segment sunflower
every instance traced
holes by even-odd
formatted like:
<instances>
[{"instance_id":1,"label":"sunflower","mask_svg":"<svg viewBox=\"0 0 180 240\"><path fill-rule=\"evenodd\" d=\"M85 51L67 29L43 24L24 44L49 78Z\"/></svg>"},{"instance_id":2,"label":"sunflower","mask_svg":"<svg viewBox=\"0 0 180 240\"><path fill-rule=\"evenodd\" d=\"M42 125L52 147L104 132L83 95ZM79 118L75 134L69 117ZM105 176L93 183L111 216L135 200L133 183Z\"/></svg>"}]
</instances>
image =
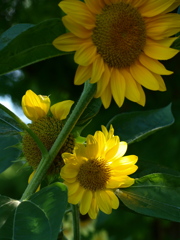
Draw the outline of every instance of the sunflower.
<instances>
[{"instance_id":1,"label":"sunflower","mask_svg":"<svg viewBox=\"0 0 180 240\"><path fill-rule=\"evenodd\" d=\"M33 131L44 145L48 151L50 150L57 137L62 129L64 125L63 121L66 118L70 111L71 107L74 102L70 100L63 101L50 106L51 104L50 97L41 95L36 95L32 90L28 90L22 98L22 108L24 113L33 123L28 124L29 128ZM30 182L41 160L42 156L41 152L38 146L34 140L29 134L30 133L24 131L22 141L22 150L25 158L28 163L34 170L29 179ZM61 154L64 152L72 152L74 145L74 137L70 134L54 160L47 173L51 175L59 174L61 168L64 164Z\"/></svg>"},{"instance_id":2,"label":"sunflower","mask_svg":"<svg viewBox=\"0 0 180 240\"><path fill-rule=\"evenodd\" d=\"M138 158L134 155L124 156L127 149L127 143L120 140L118 136L114 136L114 130L112 125L108 133L107 129L102 125L102 131L96 131L94 135L87 135L86 144L76 144L73 153L64 153L62 154L65 164L60 173L61 176L68 188L68 202L72 204L80 204L80 212L82 215L89 214L90 218L95 219L97 216L99 210L100 210L107 214L111 213L113 209L117 209L119 205L119 201L114 192L117 188L125 188L130 186L134 183L134 179L129 177L128 175L134 173L137 169L136 163Z\"/></svg>"},{"instance_id":3,"label":"sunflower","mask_svg":"<svg viewBox=\"0 0 180 240\"><path fill-rule=\"evenodd\" d=\"M165 91L166 87L161 75L169 75L173 73L165 68L158 60L166 60L171 58L176 55L179 51L171 48L170 47L176 38L171 36L180 31L180 15L173 13L166 14L179 6L180 0L84 0L84 2L77 0L64 0L59 3L60 7L67 15L62 18L64 25L70 32L60 36L53 41L53 45L60 50L69 52L76 51L74 58L75 62L79 65L76 72L74 81L77 86L89 79L91 83L97 83L97 91L95 97L100 97L105 108L109 108L112 96L119 107L123 104L125 97L131 101L136 102L144 107L145 103L145 94L142 86L148 89L153 90Z\"/></svg>"}]
</instances>

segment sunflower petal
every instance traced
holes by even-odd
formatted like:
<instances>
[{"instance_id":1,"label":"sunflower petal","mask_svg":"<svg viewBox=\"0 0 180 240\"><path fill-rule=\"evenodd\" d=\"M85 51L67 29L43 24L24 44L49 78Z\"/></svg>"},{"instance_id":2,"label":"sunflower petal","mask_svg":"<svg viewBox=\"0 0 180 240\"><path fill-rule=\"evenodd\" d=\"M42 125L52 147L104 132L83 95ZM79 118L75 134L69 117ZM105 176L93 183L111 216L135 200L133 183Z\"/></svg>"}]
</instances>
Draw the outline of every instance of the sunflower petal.
<instances>
[{"instance_id":1,"label":"sunflower petal","mask_svg":"<svg viewBox=\"0 0 180 240\"><path fill-rule=\"evenodd\" d=\"M83 66L79 65L76 71L75 77L74 80L74 84L76 85L80 85L82 84L89 79L90 79L90 78L92 74L92 65L87 66Z\"/></svg>"},{"instance_id":2,"label":"sunflower petal","mask_svg":"<svg viewBox=\"0 0 180 240\"><path fill-rule=\"evenodd\" d=\"M173 72L166 69L163 64L161 64L158 60L154 59L153 59L142 53L139 57L139 60L143 66L144 66L151 71L157 74L164 75L169 75L173 73Z\"/></svg>"},{"instance_id":3,"label":"sunflower petal","mask_svg":"<svg viewBox=\"0 0 180 240\"><path fill-rule=\"evenodd\" d=\"M131 66L130 69L131 73L137 82L142 85L148 89L153 90L157 90L159 89L159 85L156 79L150 71L144 67L138 62L137 62Z\"/></svg>"},{"instance_id":4,"label":"sunflower petal","mask_svg":"<svg viewBox=\"0 0 180 240\"><path fill-rule=\"evenodd\" d=\"M179 51L179 50L174 49L166 47L153 41L149 39L147 39L146 44L144 48L144 53L148 56L155 59L163 60L167 60L175 56Z\"/></svg>"},{"instance_id":5,"label":"sunflower petal","mask_svg":"<svg viewBox=\"0 0 180 240\"><path fill-rule=\"evenodd\" d=\"M78 49L83 42L83 39L78 38L78 37L71 33L67 33L65 34L64 34L58 37L53 41L53 45L58 49L62 51L68 52L75 51Z\"/></svg>"},{"instance_id":6,"label":"sunflower petal","mask_svg":"<svg viewBox=\"0 0 180 240\"><path fill-rule=\"evenodd\" d=\"M86 190L83 195L82 198L80 205L80 212L83 216L84 215L89 211L91 204L93 195L91 191L87 190Z\"/></svg>"},{"instance_id":7,"label":"sunflower petal","mask_svg":"<svg viewBox=\"0 0 180 240\"><path fill-rule=\"evenodd\" d=\"M124 101L125 95L125 91L126 87L125 80L123 76L119 70L117 69L113 69L112 71L110 80L111 88L112 95L115 101L119 107L121 107Z\"/></svg>"}]
</instances>

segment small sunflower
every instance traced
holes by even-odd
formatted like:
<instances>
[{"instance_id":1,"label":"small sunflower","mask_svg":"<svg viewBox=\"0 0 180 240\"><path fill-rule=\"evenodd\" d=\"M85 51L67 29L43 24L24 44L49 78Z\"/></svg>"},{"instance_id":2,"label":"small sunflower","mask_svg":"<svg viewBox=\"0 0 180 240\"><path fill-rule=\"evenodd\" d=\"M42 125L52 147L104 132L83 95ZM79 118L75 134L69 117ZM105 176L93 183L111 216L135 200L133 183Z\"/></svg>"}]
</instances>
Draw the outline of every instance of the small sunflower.
<instances>
[{"instance_id":1,"label":"small sunflower","mask_svg":"<svg viewBox=\"0 0 180 240\"><path fill-rule=\"evenodd\" d=\"M171 36L180 31L180 15L173 13L166 14L179 6L180 0L84 0L84 2L77 0L64 0L59 3L60 7L67 15L62 18L63 23L70 32L63 35L55 39L53 43L55 47L62 51L68 51L66 52L76 51L74 58L75 62L79 65L77 69L74 82L78 85L82 84L89 79L91 83L97 83L97 91L95 97L100 97L105 108L109 108L112 96L119 107L123 104L125 97L131 101L136 102L144 107L145 103L145 95L142 86L148 89L153 90L165 91L166 87L161 75L169 75L173 73L165 68L158 60L166 60L171 58L176 55L179 51L171 48L170 47L176 38Z\"/></svg>"},{"instance_id":2,"label":"small sunflower","mask_svg":"<svg viewBox=\"0 0 180 240\"><path fill-rule=\"evenodd\" d=\"M47 149L50 150L57 137L62 129L64 125L63 120L66 118L70 111L71 107L74 102L70 100L63 101L55 104L51 106L50 98L48 96L36 95L32 90L28 90L22 99L22 108L24 113L33 123L28 124L29 128L35 133ZM33 138L26 132L24 132L22 140L22 150L28 164L32 167L35 172L40 162L42 157L41 152ZM61 168L64 164L61 154L64 152L72 152L74 145L74 137L70 134L54 160L49 170L48 169L48 174L59 174ZM34 171L28 180L30 181L34 174Z\"/></svg>"},{"instance_id":3,"label":"small sunflower","mask_svg":"<svg viewBox=\"0 0 180 240\"><path fill-rule=\"evenodd\" d=\"M76 144L74 150L73 154L69 153L64 153L62 154L65 164L60 173L61 176L68 188L68 201L72 204L80 204L80 212L82 215L89 214L90 218L95 219L99 211L100 210L107 214L111 213L113 209L117 209L119 205L119 201L114 192L118 188L125 188L130 186L134 183L134 179L128 176L136 171L138 167L134 164L138 161L138 157L134 155L124 156L127 149L127 143L120 140L118 136L114 136L114 130L112 125L108 133L107 129L102 125L102 131L97 131L94 136L90 135L87 136L86 144Z\"/></svg>"}]
</instances>

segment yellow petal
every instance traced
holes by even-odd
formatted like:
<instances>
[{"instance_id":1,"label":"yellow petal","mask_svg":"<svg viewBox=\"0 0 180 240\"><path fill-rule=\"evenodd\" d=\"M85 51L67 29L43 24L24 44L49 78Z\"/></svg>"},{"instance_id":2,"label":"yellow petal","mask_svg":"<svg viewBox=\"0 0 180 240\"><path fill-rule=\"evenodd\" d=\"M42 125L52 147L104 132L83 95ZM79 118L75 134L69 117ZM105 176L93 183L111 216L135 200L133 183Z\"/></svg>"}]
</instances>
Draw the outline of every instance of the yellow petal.
<instances>
[{"instance_id":1,"label":"yellow petal","mask_svg":"<svg viewBox=\"0 0 180 240\"><path fill-rule=\"evenodd\" d=\"M132 165L133 165L138 161L138 157L135 155L130 155L121 157L120 158L113 162L112 161L111 167L115 169L118 167L121 169L128 168Z\"/></svg>"},{"instance_id":2,"label":"yellow petal","mask_svg":"<svg viewBox=\"0 0 180 240\"><path fill-rule=\"evenodd\" d=\"M127 143L123 141L122 140L119 144L118 153L117 151L117 156L120 157L124 156L125 152L126 154L127 148Z\"/></svg>"},{"instance_id":3,"label":"yellow petal","mask_svg":"<svg viewBox=\"0 0 180 240\"><path fill-rule=\"evenodd\" d=\"M68 202L74 204L74 205L78 204L81 200L84 193L85 189L80 186L76 192L68 197Z\"/></svg>"},{"instance_id":4,"label":"yellow petal","mask_svg":"<svg viewBox=\"0 0 180 240\"><path fill-rule=\"evenodd\" d=\"M96 139L93 137L95 136L89 135L87 137L86 153L87 158L90 159L95 159L99 156L99 152L98 143Z\"/></svg>"},{"instance_id":5,"label":"yellow petal","mask_svg":"<svg viewBox=\"0 0 180 240\"><path fill-rule=\"evenodd\" d=\"M96 14L99 14L101 11L104 5L104 2L101 0L96 1L98 0L85 0L85 2L90 11Z\"/></svg>"},{"instance_id":6,"label":"yellow petal","mask_svg":"<svg viewBox=\"0 0 180 240\"><path fill-rule=\"evenodd\" d=\"M96 201L97 199L97 204L100 210L107 214L110 214L112 211L111 202L108 195L105 191L97 191L96 193L95 191Z\"/></svg>"},{"instance_id":7,"label":"yellow petal","mask_svg":"<svg viewBox=\"0 0 180 240\"><path fill-rule=\"evenodd\" d=\"M166 86L163 79L160 75L153 73L154 76L158 82L159 86L159 91L166 91Z\"/></svg>"},{"instance_id":8,"label":"yellow petal","mask_svg":"<svg viewBox=\"0 0 180 240\"><path fill-rule=\"evenodd\" d=\"M122 176L129 175L135 172L138 168L136 165L132 165L126 168L122 169L121 168L120 166L119 169L114 170L113 173L117 175Z\"/></svg>"},{"instance_id":9,"label":"yellow petal","mask_svg":"<svg viewBox=\"0 0 180 240\"><path fill-rule=\"evenodd\" d=\"M78 64L83 66L87 66L91 64L96 58L97 57L96 50L97 52L96 48L91 41L87 41L87 42L81 45L76 52L74 56L74 61Z\"/></svg>"},{"instance_id":10,"label":"yellow petal","mask_svg":"<svg viewBox=\"0 0 180 240\"><path fill-rule=\"evenodd\" d=\"M110 79L110 71L108 66L106 65L108 64L104 64L104 71L102 75L97 83L97 90L95 96L97 98L101 96L108 84Z\"/></svg>"},{"instance_id":11,"label":"yellow petal","mask_svg":"<svg viewBox=\"0 0 180 240\"><path fill-rule=\"evenodd\" d=\"M120 72L119 70L114 68L112 71L110 80L111 88L112 95L115 101L119 107L121 107L124 101L125 95L125 91L126 87L125 80L123 76Z\"/></svg>"},{"instance_id":12,"label":"yellow petal","mask_svg":"<svg viewBox=\"0 0 180 240\"><path fill-rule=\"evenodd\" d=\"M73 0L69 0L67 1L61 1L59 4L60 8L67 14L71 16L77 22L80 24L83 24L88 29L92 29L95 25L95 19L93 15L89 10L85 3L81 2L82 1Z\"/></svg>"},{"instance_id":13,"label":"yellow petal","mask_svg":"<svg viewBox=\"0 0 180 240\"><path fill-rule=\"evenodd\" d=\"M177 50L163 46L164 45L159 44L156 42L149 39L147 39L146 44L144 48L144 53L148 56L155 59L163 60L167 60L175 56L179 51L180 50Z\"/></svg>"},{"instance_id":14,"label":"yellow petal","mask_svg":"<svg viewBox=\"0 0 180 240\"><path fill-rule=\"evenodd\" d=\"M166 69L163 64L161 64L158 60L154 59L153 59L149 57L143 53L139 56L139 60L143 66L144 66L151 71L157 74L164 75L169 75L173 73L173 72Z\"/></svg>"},{"instance_id":15,"label":"yellow petal","mask_svg":"<svg viewBox=\"0 0 180 240\"><path fill-rule=\"evenodd\" d=\"M96 131L94 135L95 138L98 144L98 155L102 157L104 154L106 144L106 140L104 134L100 131Z\"/></svg>"},{"instance_id":16,"label":"yellow petal","mask_svg":"<svg viewBox=\"0 0 180 240\"><path fill-rule=\"evenodd\" d=\"M161 0L148 0L150 1L145 1L147 2L138 8L140 9L138 9L143 17L152 17L161 13L171 6L174 2L174 0L167 0L169 1Z\"/></svg>"},{"instance_id":17,"label":"yellow petal","mask_svg":"<svg viewBox=\"0 0 180 240\"><path fill-rule=\"evenodd\" d=\"M71 33L67 33L65 34L64 34L58 37L53 41L53 45L58 49L62 51L68 52L75 51L77 50L84 41L84 40L79 38L73 34Z\"/></svg>"},{"instance_id":18,"label":"yellow petal","mask_svg":"<svg viewBox=\"0 0 180 240\"><path fill-rule=\"evenodd\" d=\"M119 200L116 195L115 195L113 191L106 190L106 192L108 195L111 201L111 205L113 209L117 209L119 206Z\"/></svg>"},{"instance_id":19,"label":"yellow petal","mask_svg":"<svg viewBox=\"0 0 180 240\"><path fill-rule=\"evenodd\" d=\"M91 204L92 200L92 196L93 196L92 192L88 190L86 190L83 195L82 198L80 205L80 212L83 216L84 215L89 211Z\"/></svg>"},{"instance_id":20,"label":"yellow petal","mask_svg":"<svg viewBox=\"0 0 180 240\"><path fill-rule=\"evenodd\" d=\"M81 25L75 22L73 18L71 16L67 15L62 18L63 23L68 30L76 36L80 38L88 38L92 35L92 31L89 30L85 28Z\"/></svg>"},{"instance_id":21,"label":"yellow petal","mask_svg":"<svg viewBox=\"0 0 180 240\"><path fill-rule=\"evenodd\" d=\"M137 0L133 1L135 0L129 0L130 4L132 2L133 7L139 8L137 7L139 7L148 1L147 0L143 0L135 1Z\"/></svg>"},{"instance_id":22,"label":"yellow petal","mask_svg":"<svg viewBox=\"0 0 180 240\"><path fill-rule=\"evenodd\" d=\"M92 74L92 65L86 66L81 66L79 65L76 71L74 82L75 85L80 85L82 84L89 79L90 79L90 78Z\"/></svg>"},{"instance_id":23,"label":"yellow petal","mask_svg":"<svg viewBox=\"0 0 180 240\"><path fill-rule=\"evenodd\" d=\"M162 12L164 14L170 12L171 12L178 7L179 7L180 3L180 1L179 0L175 0L173 4L165 10Z\"/></svg>"},{"instance_id":24,"label":"yellow petal","mask_svg":"<svg viewBox=\"0 0 180 240\"><path fill-rule=\"evenodd\" d=\"M138 88L136 82L129 71L130 70L122 69L121 72L124 77L126 84L125 96L131 101L132 101L136 102L140 100L140 93Z\"/></svg>"},{"instance_id":25,"label":"yellow petal","mask_svg":"<svg viewBox=\"0 0 180 240\"><path fill-rule=\"evenodd\" d=\"M97 57L93 63L92 74L91 78L90 83L94 83L98 82L102 75L105 69L104 66L104 62L101 56L99 55L97 55Z\"/></svg>"},{"instance_id":26,"label":"yellow petal","mask_svg":"<svg viewBox=\"0 0 180 240\"><path fill-rule=\"evenodd\" d=\"M130 69L132 75L138 83L151 90L157 90L159 89L159 85L156 79L150 71L144 67L138 62L137 62L131 66Z\"/></svg>"},{"instance_id":27,"label":"yellow petal","mask_svg":"<svg viewBox=\"0 0 180 240\"><path fill-rule=\"evenodd\" d=\"M102 104L103 102L104 108L106 108L107 109L110 105L112 98L111 90L110 83L109 83L104 91L101 96Z\"/></svg>"},{"instance_id":28,"label":"yellow petal","mask_svg":"<svg viewBox=\"0 0 180 240\"><path fill-rule=\"evenodd\" d=\"M175 34L180 31L180 15L178 14L167 14L165 15L160 15L155 17L152 22L147 23L146 28L146 32L148 37L152 38L157 40L166 38Z\"/></svg>"},{"instance_id":29,"label":"yellow petal","mask_svg":"<svg viewBox=\"0 0 180 240\"><path fill-rule=\"evenodd\" d=\"M73 178L77 176L78 174L79 167L71 164L66 164L66 165L62 167L61 172L61 174L60 172L62 178L67 178L65 177L69 178Z\"/></svg>"},{"instance_id":30,"label":"yellow petal","mask_svg":"<svg viewBox=\"0 0 180 240\"><path fill-rule=\"evenodd\" d=\"M143 106L144 106L146 101L146 97L144 91L142 87L138 82L137 85L137 86L139 90L140 94L140 100L136 102L139 104Z\"/></svg>"},{"instance_id":31,"label":"yellow petal","mask_svg":"<svg viewBox=\"0 0 180 240\"><path fill-rule=\"evenodd\" d=\"M121 184L120 188L125 188L129 187L134 184L135 180L133 178L127 177L124 183L122 184Z\"/></svg>"},{"instance_id":32,"label":"yellow petal","mask_svg":"<svg viewBox=\"0 0 180 240\"><path fill-rule=\"evenodd\" d=\"M91 219L96 219L97 217L97 216L99 209L97 205L97 202L95 198L93 196L91 203L90 209L89 209L88 213Z\"/></svg>"},{"instance_id":33,"label":"yellow petal","mask_svg":"<svg viewBox=\"0 0 180 240\"><path fill-rule=\"evenodd\" d=\"M121 183L121 178L116 177L116 178L111 177L111 178L106 184L106 188L109 189L115 189L120 187L118 186L120 186L122 182Z\"/></svg>"},{"instance_id":34,"label":"yellow petal","mask_svg":"<svg viewBox=\"0 0 180 240\"><path fill-rule=\"evenodd\" d=\"M170 38L165 38L161 40L156 40L156 44L157 43L166 47L170 47L175 40L179 38L177 37L172 37Z\"/></svg>"},{"instance_id":35,"label":"yellow petal","mask_svg":"<svg viewBox=\"0 0 180 240\"><path fill-rule=\"evenodd\" d=\"M46 116L49 110L50 104L50 100L48 96L36 95L33 91L29 90L28 90L24 96L22 98L22 107L23 111L27 118L28 118L33 121L35 121L42 117Z\"/></svg>"},{"instance_id":36,"label":"yellow petal","mask_svg":"<svg viewBox=\"0 0 180 240\"><path fill-rule=\"evenodd\" d=\"M68 194L69 196L74 194L74 193L78 191L79 186L79 182L75 181L77 182L71 183L66 184L68 188Z\"/></svg>"},{"instance_id":37,"label":"yellow petal","mask_svg":"<svg viewBox=\"0 0 180 240\"><path fill-rule=\"evenodd\" d=\"M55 118L61 120L66 119L66 118L70 111L72 106L74 103L74 101L70 100L66 100L55 104L53 106L52 105L50 109L52 113Z\"/></svg>"}]
</instances>

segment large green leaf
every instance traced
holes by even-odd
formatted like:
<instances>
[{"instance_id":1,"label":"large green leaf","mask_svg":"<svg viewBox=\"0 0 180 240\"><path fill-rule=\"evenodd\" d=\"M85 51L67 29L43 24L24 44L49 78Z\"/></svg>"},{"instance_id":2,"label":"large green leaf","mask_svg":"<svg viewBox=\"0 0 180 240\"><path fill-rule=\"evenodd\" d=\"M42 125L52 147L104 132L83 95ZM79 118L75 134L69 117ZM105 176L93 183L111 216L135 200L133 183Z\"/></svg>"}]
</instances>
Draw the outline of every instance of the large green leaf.
<instances>
[{"instance_id":1,"label":"large green leaf","mask_svg":"<svg viewBox=\"0 0 180 240\"><path fill-rule=\"evenodd\" d=\"M0 75L4 74L11 71L15 70L42 60L50 58L64 54L68 54L58 50L52 45L52 41L61 34L65 33L65 29L60 19L51 19L40 23L36 25L28 24L18 24L12 27L5 32L0 36Z\"/></svg>"},{"instance_id":2,"label":"large green leaf","mask_svg":"<svg viewBox=\"0 0 180 240\"><path fill-rule=\"evenodd\" d=\"M126 113L121 114L117 115L112 119L110 121L107 125L107 127L109 127L111 123L112 124L115 130L115 134L120 136L121 140L125 141L129 143L132 143L136 141L139 141L151 134L161 129L171 125L172 123L173 125L174 119L171 110L171 104L166 107L159 109L146 111L142 111Z\"/></svg>"},{"instance_id":3,"label":"large green leaf","mask_svg":"<svg viewBox=\"0 0 180 240\"><path fill-rule=\"evenodd\" d=\"M176 176L165 174L150 174L136 180L134 185L128 188L120 189L117 191L117 195L124 204L126 206L130 209L138 213L154 217L171 220L172 221L180 222L180 176Z\"/></svg>"},{"instance_id":4,"label":"large green leaf","mask_svg":"<svg viewBox=\"0 0 180 240\"><path fill-rule=\"evenodd\" d=\"M0 195L0 228L4 225L6 221L14 209L18 206L20 202L18 201L5 196Z\"/></svg>"},{"instance_id":5,"label":"large green leaf","mask_svg":"<svg viewBox=\"0 0 180 240\"><path fill-rule=\"evenodd\" d=\"M0 239L8 239L25 240L23 239L30 240L37 240L41 239L46 240L57 240L58 233L59 233L62 220L65 211L67 206L67 190L64 184L60 183L56 183L44 188L40 191L31 196L28 200L22 201L17 207L0 230Z\"/></svg>"},{"instance_id":6,"label":"large green leaf","mask_svg":"<svg viewBox=\"0 0 180 240\"><path fill-rule=\"evenodd\" d=\"M19 133L21 130L18 125L16 121L7 114L1 109L0 110L0 155L0 173L2 172L14 163L14 161L16 161L20 153L20 150L14 147L13 146L17 144L20 141L21 137Z\"/></svg>"}]
</instances>

